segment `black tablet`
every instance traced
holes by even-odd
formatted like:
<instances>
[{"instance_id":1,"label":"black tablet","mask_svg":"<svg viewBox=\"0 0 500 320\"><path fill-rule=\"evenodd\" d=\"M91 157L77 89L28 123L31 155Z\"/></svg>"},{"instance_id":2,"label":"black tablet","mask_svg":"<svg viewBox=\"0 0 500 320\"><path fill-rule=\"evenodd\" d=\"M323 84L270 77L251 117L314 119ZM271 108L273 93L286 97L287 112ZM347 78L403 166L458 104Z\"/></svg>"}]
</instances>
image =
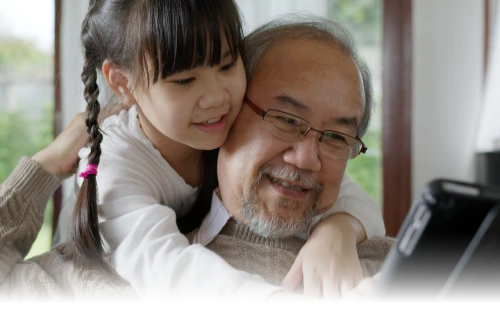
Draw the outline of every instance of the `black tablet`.
<instances>
[{"instance_id":1,"label":"black tablet","mask_svg":"<svg viewBox=\"0 0 500 320\"><path fill-rule=\"evenodd\" d=\"M500 188L492 186L481 185L441 179L433 181L425 188L420 197L413 205L398 234L395 242L382 266L381 275L374 289L374 296L380 298L392 298L411 299L415 298L434 299L440 296L441 291L485 219L490 212L500 201Z\"/></svg>"},{"instance_id":2,"label":"black tablet","mask_svg":"<svg viewBox=\"0 0 500 320\"><path fill-rule=\"evenodd\" d=\"M456 265L440 292L439 298L446 299L466 299L467 301L476 300L482 301L489 300L500 301L500 204L497 204L487 215Z\"/></svg>"}]
</instances>

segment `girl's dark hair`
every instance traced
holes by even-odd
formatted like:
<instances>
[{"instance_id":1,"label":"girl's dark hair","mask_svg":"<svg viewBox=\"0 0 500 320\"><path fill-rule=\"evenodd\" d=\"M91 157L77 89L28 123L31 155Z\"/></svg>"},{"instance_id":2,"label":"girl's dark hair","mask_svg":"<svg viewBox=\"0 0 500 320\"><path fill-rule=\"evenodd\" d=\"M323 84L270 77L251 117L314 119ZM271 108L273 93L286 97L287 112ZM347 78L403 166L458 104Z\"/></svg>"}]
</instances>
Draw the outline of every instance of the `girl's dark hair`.
<instances>
[{"instance_id":1,"label":"girl's dark hair","mask_svg":"<svg viewBox=\"0 0 500 320\"><path fill-rule=\"evenodd\" d=\"M99 165L101 152L100 145L103 138L97 121L100 110L98 99L97 71L101 69L104 61L108 60L133 75L133 85L149 86L170 75L202 65L216 66L221 63L221 45L226 41L232 57L235 61L243 50L243 33L238 7L233 0L90 0L87 14L82 24L81 38L85 60L81 77L85 87L84 94L87 102L86 113L86 122L91 152L88 158L90 164ZM99 231L98 216L96 175L89 175L80 188L74 210L70 233L71 239L67 254L80 265L90 264L99 266L108 271L112 272L103 259L104 250ZM212 192L217 185L213 181L217 151L208 151L203 154L202 161L203 183L191 212L197 212L193 221L199 225L210 208ZM182 224L182 230L192 229L193 222Z\"/></svg>"},{"instance_id":2,"label":"girl's dark hair","mask_svg":"<svg viewBox=\"0 0 500 320\"><path fill-rule=\"evenodd\" d=\"M180 231L185 234L190 232L199 227L210 210L213 192L218 187L217 166L217 162L219 149L214 149L216 150L204 151L203 156L203 160L200 164L202 167L203 177L202 184L198 192L196 200L186 215L177 219L177 224Z\"/></svg>"}]
</instances>

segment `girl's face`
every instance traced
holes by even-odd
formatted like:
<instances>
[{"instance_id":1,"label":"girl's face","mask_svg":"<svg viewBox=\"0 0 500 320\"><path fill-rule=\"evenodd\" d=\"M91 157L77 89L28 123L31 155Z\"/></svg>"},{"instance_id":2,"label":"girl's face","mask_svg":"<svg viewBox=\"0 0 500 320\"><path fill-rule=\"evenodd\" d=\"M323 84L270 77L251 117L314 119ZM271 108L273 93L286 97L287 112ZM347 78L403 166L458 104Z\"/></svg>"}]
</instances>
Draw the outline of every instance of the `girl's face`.
<instances>
[{"instance_id":1,"label":"girl's face","mask_svg":"<svg viewBox=\"0 0 500 320\"><path fill-rule=\"evenodd\" d=\"M241 57L234 62L226 46L226 50L222 50L222 57L221 64L213 67L207 66L202 66L172 75L145 88L139 88L134 95L141 112L141 126L155 146L159 147L169 140L181 144L189 146L195 149L206 150L214 149L222 145L241 108L243 99L246 89L246 77Z\"/></svg>"}]
</instances>

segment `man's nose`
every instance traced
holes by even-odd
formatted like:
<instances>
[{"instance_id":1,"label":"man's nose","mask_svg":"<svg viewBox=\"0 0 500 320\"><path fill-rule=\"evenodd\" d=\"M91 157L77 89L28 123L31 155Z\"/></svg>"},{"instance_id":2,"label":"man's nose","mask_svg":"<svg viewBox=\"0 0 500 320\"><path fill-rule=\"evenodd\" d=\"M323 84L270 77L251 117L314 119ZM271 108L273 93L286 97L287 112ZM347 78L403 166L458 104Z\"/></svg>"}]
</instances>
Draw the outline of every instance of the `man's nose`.
<instances>
[{"instance_id":1,"label":"man's nose","mask_svg":"<svg viewBox=\"0 0 500 320\"><path fill-rule=\"evenodd\" d=\"M229 99L229 95L221 80L216 74L215 76L211 77L207 83L203 90L203 94L199 102L199 106L203 109L208 108L219 107L225 104Z\"/></svg>"},{"instance_id":2,"label":"man's nose","mask_svg":"<svg viewBox=\"0 0 500 320\"><path fill-rule=\"evenodd\" d=\"M308 134L299 140L291 143L291 147L283 153L283 160L286 162L294 165L300 169L304 170L315 171L321 171L321 161L319 157L319 146L318 135L314 132L309 132Z\"/></svg>"}]
</instances>

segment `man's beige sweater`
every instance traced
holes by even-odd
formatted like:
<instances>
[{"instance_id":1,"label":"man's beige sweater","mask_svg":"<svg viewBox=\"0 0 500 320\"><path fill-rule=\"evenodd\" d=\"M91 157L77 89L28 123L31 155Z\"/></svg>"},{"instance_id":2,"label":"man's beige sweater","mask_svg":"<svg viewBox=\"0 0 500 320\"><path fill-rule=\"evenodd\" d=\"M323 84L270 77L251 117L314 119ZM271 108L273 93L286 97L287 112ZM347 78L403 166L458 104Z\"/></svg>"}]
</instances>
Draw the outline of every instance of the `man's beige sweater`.
<instances>
[{"instance_id":1,"label":"man's beige sweater","mask_svg":"<svg viewBox=\"0 0 500 320\"><path fill-rule=\"evenodd\" d=\"M42 255L26 260L24 258L31 247L43 223L43 212L49 198L60 184L59 178L46 172L35 162L28 158L23 158L13 172L0 186L0 300L10 299L15 300L78 300L91 301L114 300L139 300L138 295L128 283L120 277L108 275L98 269L89 268L81 269L76 267L73 261L64 259L60 252L65 248L60 246ZM268 282L279 285L291 266L304 241L294 238L271 240L260 237L252 233L245 226L230 222L207 247L219 254L237 269L260 275ZM380 238L367 241L358 246L358 252L365 276L372 275L378 271L381 263L392 242L392 238Z\"/></svg>"},{"instance_id":2,"label":"man's beige sweater","mask_svg":"<svg viewBox=\"0 0 500 320\"><path fill-rule=\"evenodd\" d=\"M269 283L280 286L283 279L290 269L305 241L296 237L291 237L280 239L268 239L255 234L245 225L238 223L231 218L218 236L207 245L208 248L223 257L229 264L238 269L262 276ZM372 276L379 271L383 261L393 243L394 239L389 237L375 237L361 243L357 247L359 257L364 277Z\"/></svg>"}]
</instances>

